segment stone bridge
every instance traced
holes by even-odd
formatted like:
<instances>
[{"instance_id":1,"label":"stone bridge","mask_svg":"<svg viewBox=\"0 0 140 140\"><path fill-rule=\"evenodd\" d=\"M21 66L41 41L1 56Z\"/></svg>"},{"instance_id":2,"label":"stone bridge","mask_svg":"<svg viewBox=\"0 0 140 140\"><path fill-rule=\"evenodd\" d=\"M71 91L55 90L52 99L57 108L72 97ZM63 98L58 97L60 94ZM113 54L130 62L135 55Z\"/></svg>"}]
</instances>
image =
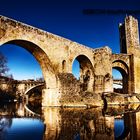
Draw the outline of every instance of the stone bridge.
<instances>
[{"instance_id":1,"label":"stone bridge","mask_svg":"<svg viewBox=\"0 0 140 140\"><path fill-rule=\"evenodd\" d=\"M26 104L28 104L29 99L29 95L33 93L31 92L34 92L34 90L38 90L35 92L42 91L45 87L45 83L43 81L42 83L36 84L30 87L25 91L23 96L26 98ZM40 93L40 95L41 95L41 94Z\"/></svg>"},{"instance_id":2,"label":"stone bridge","mask_svg":"<svg viewBox=\"0 0 140 140\"><path fill-rule=\"evenodd\" d=\"M11 79L13 80L8 80L0 81L0 89L2 89L4 91L11 91L13 89L15 90L12 92L16 92L16 94L22 96L26 95L29 91L37 87L39 87L45 85L45 82L43 81L27 80L25 80L19 81L15 80Z\"/></svg>"},{"instance_id":3,"label":"stone bridge","mask_svg":"<svg viewBox=\"0 0 140 140\"><path fill-rule=\"evenodd\" d=\"M110 48L106 46L98 49L93 49L53 34L36 28L28 25L0 15L0 45L2 46L5 44L14 44L20 46L24 48L32 54L40 64L45 81L46 87L43 91L43 95L42 106L59 106L63 105L70 106L82 106L86 104L92 104L101 105L102 102L99 97L100 93L110 91L114 90L113 89L112 68L118 69L122 73L123 77L123 83L125 83L124 90L129 92L131 91L136 92L140 92L140 86L138 76L140 75L138 71L140 68L139 64L140 60L139 56L140 53L138 35L138 27L137 20L130 16L125 18L125 28L124 24L120 25L120 29L121 51L122 54L113 54ZM74 77L72 73L72 69L73 63L75 59L79 61L80 65L80 79L78 80Z\"/></svg>"}]
</instances>

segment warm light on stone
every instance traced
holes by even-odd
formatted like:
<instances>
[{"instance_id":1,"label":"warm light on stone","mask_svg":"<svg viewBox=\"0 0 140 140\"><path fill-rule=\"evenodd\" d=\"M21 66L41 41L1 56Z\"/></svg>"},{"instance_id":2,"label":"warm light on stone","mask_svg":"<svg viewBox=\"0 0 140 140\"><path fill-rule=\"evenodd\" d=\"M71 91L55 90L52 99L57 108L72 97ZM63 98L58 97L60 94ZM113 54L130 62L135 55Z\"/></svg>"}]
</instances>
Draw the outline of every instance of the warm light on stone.
<instances>
[{"instance_id":1,"label":"warm light on stone","mask_svg":"<svg viewBox=\"0 0 140 140\"><path fill-rule=\"evenodd\" d=\"M59 100L60 96L60 93L55 89L44 89L42 95L42 104L43 108L45 106L51 106L49 107L54 106L60 106Z\"/></svg>"},{"instance_id":2,"label":"warm light on stone","mask_svg":"<svg viewBox=\"0 0 140 140\"><path fill-rule=\"evenodd\" d=\"M61 122L61 116L59 112L59 109L57 108L43 108L44 124L45 122L46 127L45 132L45 136L44 140L56 140L56 136L59 136L59 134L61 127L60 128Z\"/></svg>"},{"instance_id":3,"label":"warm light on stone","mask_svg":"<svg viewBox=\"0 0 140 140\"><path fill-rule=\"evenodd\" d=\"M42 101L42 106L66 106L71 105L75 106L80 105L80 106L91 105L102 105L101 96L102 92L113 92L112 68L118 69L121 73L123 78L123 93L127 93L129 94L136 93L140 93L140 57L139 35L138 24L138 20L130 16L126 17L124 24L120 24L119 28L120 30L120 34L121 54L113 54L110 48L106 46L98 49L89 48L85 46L64 38L42 30L36 28L28 25L8 18L0 15L0 45L4 45L5 43L14 44L22 47L29 51L36 59L39 63L44 77L46 87L43 92ZM72 73L72 66L75 59L79 61L80 65L80 81L77 80Z\"/></svg>"},{"instance_id":4,"label":"warm light on stone","mask_svg":"<svg viewBox=\"0 0 140 140\"><path fill-rule=\"evenodd\" d=\"M17 109L17 114L22 117L23 116L25 115L25 112L23 104L19 104L18 111Z\"/></svg>"}]
</instances>

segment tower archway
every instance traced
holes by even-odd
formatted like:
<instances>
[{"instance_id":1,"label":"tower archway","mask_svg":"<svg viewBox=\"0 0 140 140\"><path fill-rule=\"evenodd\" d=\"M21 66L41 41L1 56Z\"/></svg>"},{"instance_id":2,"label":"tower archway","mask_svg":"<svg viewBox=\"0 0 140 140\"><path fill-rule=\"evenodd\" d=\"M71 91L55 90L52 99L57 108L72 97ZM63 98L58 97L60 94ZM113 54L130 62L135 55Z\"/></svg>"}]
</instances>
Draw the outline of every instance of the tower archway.
<instances>
[{"instance_id":1,"label":"tower archway","mask_svg":"<svg viewBox=\"0 0 140 140\"><path fill-rule=\"evenodd\" d=\"M121 73L122 77L122 90L121 91L117 91L122 93L124 94L127 94L128 92L128 86L129 76L129 72L127 64L121 60L117 60L112 63L112 68L119 71Z\"/></svg>"}]
</instances>

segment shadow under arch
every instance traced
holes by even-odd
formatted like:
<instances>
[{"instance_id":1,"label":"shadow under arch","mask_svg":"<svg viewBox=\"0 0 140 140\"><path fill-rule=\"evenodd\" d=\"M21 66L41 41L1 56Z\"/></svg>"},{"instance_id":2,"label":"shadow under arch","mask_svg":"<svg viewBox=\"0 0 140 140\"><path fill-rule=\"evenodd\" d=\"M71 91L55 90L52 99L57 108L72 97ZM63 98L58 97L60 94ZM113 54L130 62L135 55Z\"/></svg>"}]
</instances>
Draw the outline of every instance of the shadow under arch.
<instances>
[{"instance_id":1,"label":"shadow under arch","mask_svg":"<svg viewBox=\"0 0 140 140\"><path fill-rule=\"evenodd\" d=\"M30 88L26 91L25 91L24 95L28 94L28 93L38 87L42 87L43 88L45 86L43 82L42 84L39 84L34 86Z\"/></svg>"},{"instance_id":2,"label":"shadow under arch","mask_svg":"<svg viewBox=\"0 0 140 140\"><path fill-rule=\"evenodd\" d=\"M122 93L123 93L127 94L128 92L128 87L129 75L129 71L128 67L126 63L120 60L120 62L118 59L116 62L115 60L112 64L112 69L116 69L117 70L121 73L122 77L122 87L123 85L122 89Z\"/></svg>"},{"instance_id":3,"label":"shadow under arch","mask_svg":"<svg viewBox=\"0 0 140 140\"><path fill-rule=\"evenodd\" d=\"M34 116L41 117L41 114L39 114L31 110L27 105L26 103L24 106L25 109L28 113L33 115Z\"/></svg>"},{"instance_id":4,"label":"shadow under arch","mask_svg":"<svg viewBox=\"0 0 140 140\"><path fill-rule=\"evenodd\" d=\"M94 77L93 66L89 58L85 55L82 54L77 56L73 59L72 63L72 67L73 69L73 64L76 59L79 63L80 67L80 79L79 79L82 84L81 86L82 86L83 91L86 91L93 92L93 85Z\"/></svg>"},{"instance_id":5,"label":"shadow under arch","mask_svg":"<svg viewBox=\"0 0 140 140\"><path fill-rule=\"evenodd\" d=\"M2 46L6 44L10 44L17 45L17 47L21 47L25 49L33 55L38 62L41 68L43 75L46 85L46 87L47 89L52 88L56 88L56 77L55 72L53 68L52 64L49 58L45 52L44 53L43 49L34 43L30 41L18 39L14 40L16 39L12 40L10 40L0 45Z\"/></svg>"},{"instance_id":6,"label":"shadow under arch","mask_svg":"<svg viewBox=\"0 0 140 140\"><path fill-rule=\"evenodd\" d=\"M41 106L40 106L38 101L37 100L38 104L38 106L35 101L34 105L36 105L32 107L28 104L30 103L29 98L30 95L37 92L38 93L38 97L39 95L41 100L42 96L42 93L38 92L41 91L43 91L41 90L45 88L45 84L43 83L36 85L28 89L24 94L24 95L26 98L26 104L25 102L24 107L27 112L25 113L29 114L28 113L33 115L34 116L41 116L42 112L41 110ZM38 107L39 109L39 111L35 111L37 110ZM34 102L36 99L33 101ZM37 91L34 91L35 90Z\"/></svg>"},{"instance_id":7,"label":"shadow under arch","mask_svg":"<svg viewBox=\"0 0 140 140\"><path fill-rule=\"evenodd\" d=\"M129 128L125 128L123 132L120 136L116 137L115 140L122 140L126 138L129 134L130 133L130 129Z\"/></svg>"}]
</instances>

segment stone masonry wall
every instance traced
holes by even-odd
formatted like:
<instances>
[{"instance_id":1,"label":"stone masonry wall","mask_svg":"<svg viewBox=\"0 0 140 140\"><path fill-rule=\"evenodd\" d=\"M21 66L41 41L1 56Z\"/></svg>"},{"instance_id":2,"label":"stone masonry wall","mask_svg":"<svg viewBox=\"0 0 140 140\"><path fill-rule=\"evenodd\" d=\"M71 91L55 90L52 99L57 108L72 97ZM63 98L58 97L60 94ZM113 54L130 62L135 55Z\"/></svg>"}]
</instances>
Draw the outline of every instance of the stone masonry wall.
<instances>
[{"instance_id":1,"label":"stone masonry wall","mask_svg":"<svg viewBox=\"0 0 140 140\"><path fill-rule=\"evenodd\" d=\"M64 94L61 94L61 97L59 101L60 101L60 105L65 106L85 106L85 107L89 106L93 107L91 106L100 106L104 103L103 102L101 98L100 94L96 94L98 95L89 92L83 91L82 86L81 88L82 84L82 83L73 76L73 74L69 73L61 73L58 75L61 86L60 91Z\"/></svg>"},{"instance_id":2,"label":"stone masonry wall","mask_svg":"<svg viewBox=\"0 0 140 140\"><path fill-rule=\"evenodd\" d=\"M139 79L140 75L140 48L139 37L138 20L131 16L127 16L129 17L126 17L125 22L125 27L126 41L126 45L128 52L129 55L131 55L130 71L129 76L129 80L130 82L129 87L131 90L131 92L140 93L140 77Z\"/></svg>"},{"instance_id":3,"label":"stone masonry wall","mask_svg":"<svg viewBox=\"0 0 140 140\"><path fill-rule=\"evenodd\" d=\"M0 17L0 45L7 43L16 44L14 45L19 45L29 51L38 61L42 69L42 70L46 84L46 88L43 92L43 106L58 106L67 104L68 105L84 105L88 103L91 104L101 104L100 96L94 93L100 93L106 91L112 91L112 62L111 57L112 53L110 49L106 47L98 49L92 49L85 46L64 38L42 30L33 27L17 21L1 16ZM87 72L89 67L92 75L88 89L94 92L92 93L87 91L81 92L81 87L80 89L81 84L73 77L72 72L72 66L74 61L77 57L82 55L86 57L90 62L90 68L87 64ZM64 65L63 65L65 61L65 69L63 69ZM81 63L85 60L80 59Z\"/></svg>"},{"instance_id":4,"label":"stone masonry wall","mask_svg":"<svg viewBox=\"0 0 140 140\"><path fill-rule=\"evenodd\" d=\"M93 85L95 93L100 93L104 92L111 91L113 90L112 85L112 61L111 56L112 58L112 53L110 49L108 47L104 47L106 48L96 49L94 52L94 63L95 61L94 68L94 87Z\"/></svg>"},{"instance_id":5,"label":"stone masonry wall","mask_svg":"<svg viewBox=\"0 0 140 140\"><path fill-rule=\"evenodd\" d=\"M133 48L139 48L139 34L138 27L138 23L137 19L133 18L135 17L129 16L125 18L125 27L126 41L127 53L130 54L133 52L134 52L135 49Z\"/></svg>"}]
</instances>

